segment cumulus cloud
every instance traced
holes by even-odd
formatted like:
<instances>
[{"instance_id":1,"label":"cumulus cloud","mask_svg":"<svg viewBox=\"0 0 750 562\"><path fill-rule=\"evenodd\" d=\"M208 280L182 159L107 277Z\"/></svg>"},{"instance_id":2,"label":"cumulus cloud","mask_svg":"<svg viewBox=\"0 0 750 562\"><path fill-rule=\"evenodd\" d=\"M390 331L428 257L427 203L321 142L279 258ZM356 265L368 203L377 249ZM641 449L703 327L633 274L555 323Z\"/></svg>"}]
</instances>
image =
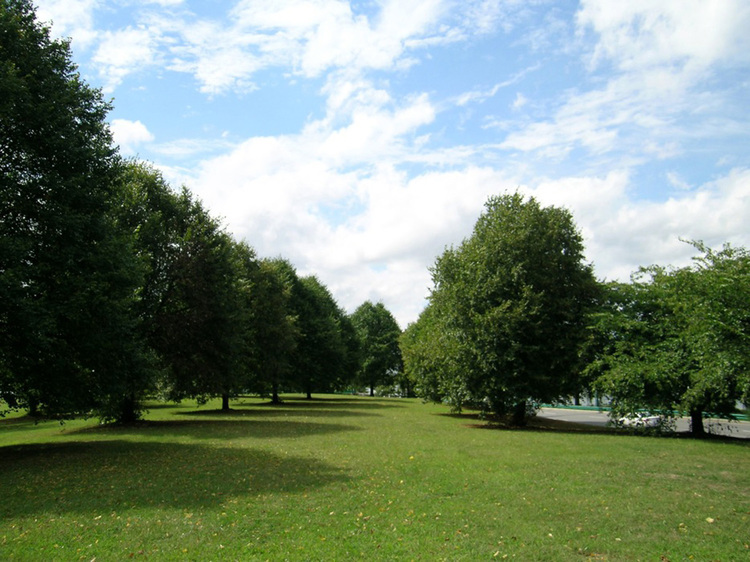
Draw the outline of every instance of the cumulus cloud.
<instances>
[{"instance_id":1,"label":"cumulus cloud","mask_svg":"<svg viewBox=\"0 0 750 562\"><path fill-rule=\"evenodd\" d=\"M115 31L107 31L102 34L96 52L93 57L93 62L100 68L100 74L104 80L104 92L111 92L118 86L127 75L154 64L156 56L156 38L152 30L144 28L133 28L129 27Z\"/></svg>"},{"instance_id":2,"label":"cumulus cloud","mask_svg":"<svg viewBox=\"0 0 750 562\"><path fill-rule=\"evenodd\" d=\"M110 128L115 142L120 148L121 153L126 156L135 155L139 146L145 143L149 143L154 140L154 136L141 121L131 121L123 119L115 119L110 123Z\"/></svg>"},{"instance_id":3,"label":"cumulus cloud","mask_svg":"<svg viewBox=\"0 0 750 562\"><path fill-rule=\"evenodd\" d=\"M638 267L654 264L681 266L686 265L695 253L693 248L682 240L700 240L715 248L726 242L746 246L750 243L750 237L743 225L750 214L750 169L735 169L726 175L702 185L692 191L681 193L663 202L641 200L634 197L631 179L627 171L614 171L602 177L571 177L545 181L528 188L528 193L535 195L540 201L570 209L585 239L588 259L594 264L597 275L602 278L626 281Z\"/></svg>"},{"instance_id":4,"label":"cumulus cloud","mask_svg":"<svg viewBox=\"0 0 750 562\"><path fill-rule=\"evenodd\" d=\"M544 157L563 158L580 146L594 154L627 150L635 158L654 154L653 147L669 145L668 154L673 155L680 139L687 141L695 137L716 134L714 121L727 105L720 92L714 92L708 82L715 66L745 64L750 60L750 39L746 31L750 23L750 7L747 3L726 1L608 2L584 0L576 18L579 34L593 33L593 37L581 43L582 59L588 63L594 88L568 91L546 119L518 123L508 134L502 146L507 149L525 152L537 151ZM693 123L689 131L675 129L673 121L687 115ZM610 73L604 62L613 64L616 72ZM643 133L648 132L650 143L643 143Z\"/></svg>"},{"instance_id":5,"label":"cumulus cloud","mask_svg":"<svg viewBox=\"0 0 750 562\"><path fill-rule=\"evenodd\" d=\"M38 19L43 22L52 23L52 32L55 37L75 37L77 47L85 48L94 43L98 35L94 27L94 12L98 5L98 0L36 0Z\"/></svg>"},{"instance_id":6,"label":"cumulus cloud","mask_svg":"<svg viewBox=\"0 0 750 562\"><path fill-rule=\"evenodd\" d=\"M598 41L591 60L594 65L604 59L614 61L620 69L627 71L676 64L690 70L703 70L714 64L740 59L747 61L750 57L750 40L747 31L750 20L750 5L742 0L669 0L656 3L645 0L625 2L604 2L600 0L583 0L577 19L580 28L592 28L598 35Z\"/></svg>"}]
</instances>

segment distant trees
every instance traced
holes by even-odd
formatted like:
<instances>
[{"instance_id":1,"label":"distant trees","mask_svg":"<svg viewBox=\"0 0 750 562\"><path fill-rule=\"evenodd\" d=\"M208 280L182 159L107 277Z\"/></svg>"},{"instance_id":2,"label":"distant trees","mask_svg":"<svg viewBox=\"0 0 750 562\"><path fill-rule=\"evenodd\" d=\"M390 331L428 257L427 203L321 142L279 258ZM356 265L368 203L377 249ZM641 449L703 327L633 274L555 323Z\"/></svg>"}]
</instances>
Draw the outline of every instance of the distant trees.
<instances>
[{"instance_id":1,"label":"distant trees","mask_svg":"<svg viewBox=\"0 0 750 562\"><path fill-rule=\"evenodd\" d=\"M526 200L519 194L490 198L470 237L457 248L449 248L438 258L432 271L434 286L428 308L403 339L408 371L424 396L449 400L457 409L465 402L477 405L496 415L512 417L514 423L522 424L532 403L558 400L577 391L580 368L579 349L585 338L586 316L597 287L590 267L584 263L582 240L569 213L563 209L542 206L533 198Z\"/></svg>"},{"instance_id":2,"label":"distant trees","mask_svg":"<svg viewBox=\"0 0 750 562\"><path fill-rule=\"evenodd\" d=\"M258 376L253 389L261 394L270 396L273 403L279 403L282 388L291 386L294 371L293 356L297 348L299 334L297 326L297 319L291 304L293 285L296 281L296 273L288 261L278 260L264 260L260 262L253 297L257 351L256 360Z\"/></svg>"},{"instance_id":3,"label":"distant trees","mask_svg":"<svg viewBox=\"0 0 750 562\"><path fill-rule=\"evenodd\" d=\"M299 341L295 355L295 368L300 388L310 399L313 392L328 392L344 388L351 380L356 370L359 345L354 336L354 330L350 319L338 305L328 289L314 275L300 278L296 300L298 316Z\"/></svg>"},{"instance_id":4,"label":"distant trees","mask_svg":"<svg viewBox=\"0 0 750 562\"><path fill-rule=\"evenodd\" d=\"M402 360L399 345L399 339L401 331L394 317L383 303L374 304L370 301L366 301L355 310L351 317L351 321L359 340L359 369L357 373L358 383L369 388L370 396L374 395L376 387L390 382L402 370Z\"/></svg>"},{"instance_id":5,"label":"distant trees","mask_svg":"<svg viewBox=\"0 0 750 562\"><path fill-rule=\"evenodd\" d=\"M133 233L135 250L146 272L137 305L144 339L154 353L159 367L158 388L163 395L171 399L196 398L200 401L221 396L223 409L229 409L229 399L243 392L255 392L270 396L273 402L280 402L280 391L328 392L348 383L356 367L356 351L349 319L323 284L316 277L299 278L293 265L283 258L258 260L253 250L244 243L235 243L185 187L180 193L172 191L157 171L142 163L128 162L124 167L123 179L125 198L121 213L121 223Z\"/></svg>"}]
</instances>

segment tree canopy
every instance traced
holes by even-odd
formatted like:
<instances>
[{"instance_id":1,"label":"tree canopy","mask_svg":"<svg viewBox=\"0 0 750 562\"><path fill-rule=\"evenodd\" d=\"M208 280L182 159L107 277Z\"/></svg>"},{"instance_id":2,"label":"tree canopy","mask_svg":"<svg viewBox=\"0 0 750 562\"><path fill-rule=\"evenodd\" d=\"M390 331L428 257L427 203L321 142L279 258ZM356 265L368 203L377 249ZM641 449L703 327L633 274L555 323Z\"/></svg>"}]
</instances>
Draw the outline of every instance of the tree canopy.
<instances>
[{"instance_id":1,"label":"tree canopy","mask_svg":"<svg viewBox=\"0 0 750 562\"><path fill-rule=\"evenodd\" d=\"M356 343L351 336L352 330L350 319L338 305L325 285L315 276L309 276L299 279L295 299L298 322L299 340L295 355L295 368L299 389L311 398L313 392L328 392L341 389L353 378L356 367Z\"/></svg>"},{"instance_id":2,"label":"tree canopy","mask_svg":"<svg viewBox=\"0 0 750 562\"><path fill-rule=\"evenodd\" d=\"M385 384L402 370L402 363L401 352L398 344L401 331L396 320L382 302L374 304L370 301L366 301L357 308L351 316L351 321L358 336L359 342L359 361L358 382L369 389L370 394L374 395L376 387Z\"/></svg>"},{"instance_id":3,"label":"tree canopy","mask_svg":"<svg viewBox=\"0 0 750 562\"><path fill-rule=\"evenodd\" d=\"M131 240L117 225L120 161L104 119L111 106L102 99L101 93L82 82L72 61L68 43L50 39L49 30L36 22L34 9L29 1L11 0L0 5L0 210L0 382L5 399L54 414L96 409L105 416L134 416L132 404L145 387L148 370L147 356L139 339L132 303L143 273L131 249Z\"/></svg>"},{"instance_id":4,"label":"tree canopy","mask_svg":"<svg viewBox=\"0 0 750 562\"><path fill-rule=\"evenodd\" d=\"M424 393L433 398L448 397L458 409L463 401L474 403L497 415L513 414L516 423L522 423L529 403L559 400L577 391L580 367L579 348L585 334L586 314L597 287L590 266L584 263L582 240L568 211L553 207L543 207L533 198L525 200L519 193L490 198L471 235L459 247L447 249L437 260L432 272L434 286L427 311L411 332L432 334L433 341L412 345L407 370L415 374Z\"/></svg>"},{"instance_id":5,"label":"tree canopy","mask_svg":"<svg viewBox=\"0 0 750 562\"><path fill-rule=\"evenodd\" d=\"M636 415L642 410L658 414L668 420L677 415L690 415L693 434L704 434L703 412L729 418L735 411L737 401L750 399L750 256L744 249L727 246L717 253L701 243L693 244L704 254L695 259L693 266L676 269L653 266L639 270L628 284L610 283L593 325L597 349L588 368L594 374L596 388L611 399L613 419Z\"/></svg>"}]
</instances>

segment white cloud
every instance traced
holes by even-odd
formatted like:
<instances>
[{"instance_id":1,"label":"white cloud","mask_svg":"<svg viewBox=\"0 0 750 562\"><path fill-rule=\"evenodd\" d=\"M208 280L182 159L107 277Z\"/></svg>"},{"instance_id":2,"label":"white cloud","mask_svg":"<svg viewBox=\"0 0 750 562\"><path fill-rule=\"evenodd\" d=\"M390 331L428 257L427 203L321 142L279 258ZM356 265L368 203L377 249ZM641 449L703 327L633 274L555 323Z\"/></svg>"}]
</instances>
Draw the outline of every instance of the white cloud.
<instances>
[{"instance_id":1,"label":"white cloud","mask_svg":"<svg viewBox=\"0 0 750 562\"><path fill-rule=\"evenodd\" d=\"M638 154L648 147L643 142L642 131L647 131L651 143L664 139L675 139L675 129L671 122L675 116L690 111L692 100L687 95L690 86L683 80L664 69L647 71L635 76L617 76L609 79L605 87L582 93L576 91L566 93L560 106L549 120L533 122L509 134L502 144L504 148L523 151L543 150L545 154L563 156L580 145L593 153L600 154L615 149L629 151Z\"/></svg>"},{"instance_id":2,"label":"white cloud","mask_svg":"<svg viewBox=\"0 0 750 562\"><path fill-rule=\"evenodd\" d=\"M219 151L231 150L235 144L222 138L223 139L179 139L155 145L151 147L152 151L160 155L166 156L171 158L182 159L213 153Z\"/></svg>"},{"instance_id":3,"label":"white cloud","mask_svg":"<svg viewBox=\"0 0 750 562\"><path fill-rule=\"evenodd\" d=\"M202 92L212 95L233 91L245 92L255 88L254 77L261 70L278 67L291 69L292 74L311 78L344 69L354 75L373 70L403 70L418 62L420 50L469 38L489 32L501 23L510 21L510 13L519 11L515 4L490 0L472 0L458 4L445 0L384 0L355 13L349 2L341 0L241 0L223 17L213 19L199 18L183 7L186 3L180 0L142 0L144 7L130 26L96 32L93 23L94 13L103 6L99 0L40 0L42 14L55 19L58 32L73 35L77 45L92 45L97 49L93 57L108 92L117 87L127 75L161 59L170 70L193 74Z\"/></svg>"},{"instance_id":4,"label":"white cloud","mask_svg":"<svg viewBox=\"0 0 750 562\"><path fill-rule=\"evenodd\" d=\"M521 109L523 107L528 103L528 99L521 93L517 92L514 100L512 104L512 109L517 110Z\"/></svg>"},{"instance_id":5,"label":"white cloud","mask_svg":"<svg viewBox=\"0 0 750 562\"><path fill-rule=\"evenodd\" d=\"M156 4L163 7L170 7L182 5L184 2L184 0L141 0L146 4Z\"/></svg>"},{"instance_id":6,"label":"white cloud","mask_svg":"<svg viewBox=\"0 0 750 562\"><path fill-rule=\"evenodd\" d=\"M502 28L513 32L529 8L528 2L495 0L458 2L387 0L353 6L341 0L258 0L238 2L232 12L209 19L181 9L179 0L146 0L131 25L90 35L94 61L110 89L144 66L155 65L192 76L202 92L211 96L263 87L265 78L321 84L322 117L308 117L292 135L255 136L238 126L230 137L237 142L191 138L158 144L142 121L114 120L111 129L126 155L145 148L168 162L156 164L175 185L186 183L238 237L244 237L264 256L287 256L303 274L316 273L349 311L366 299L383 300L404 326L418 315L430 285L429 268L446 245L457 244L469 234L488 196L519 189L547 203L569 207L586 240L587 254L600 277L624 279L641 264L682 262L694 252L678 238L701 239L714 246L725 241L748 245L746 219L750 214L750 170L741 167L702 185L676 162L656 162L681 155L688 145L728 130L742 136L747 128L725 110L722 85L709 81L716 66L747 63L750 46L741 31L748 27L747 5L735 3L729 8L707 1L685 7L685 2L583 2L577 16L578 41L570 41L564 62L571 74L586 72L581 80L554 79L575 89L545 90L547 76L526 76L549 65L537 51L527 52L505 67L510 77L492 75L491 81L464 85L465 94L414 90L399 95L395 75L440 51L427 49L457 41L473 42L477 36ZM455 144L440 116L484 109L501 113L478 116L478 122L496 122L505 138L492 138L493 131L484 129L481 142L467 134ZM639 201L635 184L639 163L660 164L653 174L676 188L667 202ZM72 18L60 28L93 31L94 1L76 3L48 0L43 5L80 10L80 27ZM553 172L555 163L579 152L587 152L573 172ZM544 35L548 49L575 25L570 19ZM508 41L509 54L529 36L522 29ZM441 111L432 98L442 99L464 111ZM737 153L726 156L725 165L747 165Z\"/></svg>"},{"instance_id":7,"label":"white cloud","mask_svg":"<svg viewBox=\"0 0 750 562\"><path fill-rule=\"evenodd\" d=\"M475 90L464 93L457 97L456 102L455 100L456 105L463 107L471 103L481 103L488 99L493 97L497 93L501 86L498 84L487 90Z\"/></svg>"},{"instance_id":8,"label":"white cloud","mask_svg":"<svg viewBox=\"0 0 750 562\"><path fill-rule=\"evenodd\" d=\"M528 190L543 202L569 208L584 236L588 257L594 264L599 277L626 281L638 267L654 264L682 266L688 263L695 250L680 240L701 240L716 248L725 242L746 246L750 243L750 235L745 226L747 218L750 214L750 169L735 169L725 176L662 202L636 200L632 198L629 174L622 171L615 171L603 177L571 177L542 182Z\"/></svg>"},{"instance_id":9,"label":"white cloud","mask_svg":"<svg viewBox=\"0 0 750 562\"><path fill-rule=\"evenodd\" d=\"M154 64L157 55L156 48L157 37L154 36L153 30L144 28L133 28L129 27L114 32L108 31L101 34L100 42L92 60L100 68L100 73L105 80L104 91L111 92L129 74Z\"/></svg>"},{"instance_id":10,"label":"white cloud","mask_svg":"<svg viewBox=\"0 0 750 562\"><path fill-rule=\"evenodd\" d=\"M443 0L387 0L377 4L377 9L371 14L355 13L349 3L341 0L242 0L229 12L229 22L203 20L191 21L187 15L178 17L173 13L158 15L151 14L143 21L154 34L162 33L171 37L164 45L173 56L168 68L175 71L191 73L201 85L203 93L217 94L229 91L246 91L254 87L253 77L262 70L274 67L290 68L293 74L312 78L345 69L352 76L371 70L403 70L416 63L415 53L426 46L450 43L467 38L477 31L487 32L497 19L489 16L498 11L495 2L477 1L459 5ZM476 19L466 18L466 10L478 14Z\"/></svg>"},{"instance_id":11,"label":"white cloud","mask_svg":"<svg viewBox=\"0 0 750 562\"><path fill-rule=\"evenodd\" d=\"M659 66L676 64L692 70L703 70L714 64L740 59L746 62L750 59L750 37L747 32L750 25L750 5L743 0L664 0L657 2L646 0L633 0L626 2L610 2L599 0L583 0L577 18L579 26L593 28L599 37L593 56L594 63L604 59L613 60L621 70L629 71Z\"/></svg>"},{"instance_id":12,"label":"white cloud","mask_svg":"<svg viewBox=\"0 0 750 562\"><path fill-rule=\"evenodd\" d=\"M131 121L123 119L114 119L110 126L114 141L120 148L121 153L126 156L135 155L137 152L137 147L145 143L149 143L154 140L154 136L141 121Z\"/></svg>"},{"instance_id":13,"label":"white cloud","mask_svg":"<svg viewBox=\"0 0 750 562\"><path fill-rule=\"evenodd\" d=\"M94 27L93 13L99 4L99 0L37 0L33 3L38 7L37 16L40 22L52 22L52 32L54 37L75 37L76 47L89 47L97 39L97 33Z\"/></svg>"},{"instance_id":14,"label":"white cloud","mask_svg":"<svg viewBox=\"0 0 750 562\"><path fill-rule=\"evenodd\" d=\"M581 146L595 155L617 150L637 159L659 153L672 156L680 151L679 142L721 134L734 124L726 118L720 131L715 126L715 116L727 112L723 89L715 90L708 82L715 65L746 65L750 60L750 5L745 2L690 0L609 2L585 0L576 16L580 34L593 29L593 44L582 42L583 58L590 63L592 89L569 90L550 104L549 117L515 124L502 145L506 149L525 152L538 151L545 157L563 158ZM692 122L689 129L676 127L675 123L684 117ZM613 75L603 62L613 62L615 71ZM501 122L507 129L509 122Z\"/></svg>"},{"instance_id":15,"label":"white cloud","mask_svg":"<svg viewBox=\"0 0 750 562\"><path fill-rule=\"evenodd\" d=\"M366 299L383 300L403 326L417 318L431 284L428 269L446 246L456 244L469 234L488 196L517 190L521 182L492 168L468 166L458 170L425 172L410 176L391 165L340 167L317 151L317 138L291 137L252 139L227 156L205 162L196 192L219 214L227 217L231 230L257 248L261 255L282 255L291 259L302 273L315 273L328 285L343 306L351 310ZM738 169L725 176L662 202L636 201L629 173L623 169L600 176L562 177L528 183L520 189L545 204L569 208L584 237L588 259L594 263L599 278L626 280L639 266L653 263L685 265L695 250L679 239L698 239L716 247L726 241L745 246L750 242L744 223L750 214L750 169Z\"/></svg>"}]
</instances>

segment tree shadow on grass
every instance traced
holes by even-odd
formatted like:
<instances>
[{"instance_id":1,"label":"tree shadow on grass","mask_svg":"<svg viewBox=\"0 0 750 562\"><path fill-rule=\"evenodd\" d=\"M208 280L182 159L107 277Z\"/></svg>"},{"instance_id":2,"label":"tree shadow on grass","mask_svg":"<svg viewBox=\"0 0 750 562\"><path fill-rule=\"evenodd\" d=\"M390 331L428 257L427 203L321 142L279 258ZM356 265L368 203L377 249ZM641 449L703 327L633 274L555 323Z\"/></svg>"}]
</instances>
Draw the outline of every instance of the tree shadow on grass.
<instances>
[{"instance_id":1,"label":"tree shadow on grass","mask_svg":"<svg viewBox=\"0 0 750 562\"><path fill-rule=\"evenodd\" d=\"M229 498L270 493L296 493L350 479L346 472L332 465L310 458L278 455L265 451L243 448L230 448L193 444L109 440L101 441L5 447L0 450L0 519L42 514L95 513L102 515L139 508L163 508L194 509L218 507Z\"/></svg>"},{"instance_id":2,"label":"tree shadow on grass","mask_svg":"<svg viewBox=\"0 0 750 562\"><path fill-rule=\"evenodd\" d=\"M308 436L362 430L358 426L340 424L274 420L214 419L160 420L141 421L125 425L109 425L90 427L73 431L69 433L98 434L117 436L131 435L153 437L164 436L170 438L178 436L196 439L225 440L251 438L300 438Z\"/></svg>"},{"instance_id":3,"label":"tree shadow on grass","mask_svg":"<svg viewBox=\"0 0 750 562\"><path fill-rule=\"evenodd\" d=\"M358 397L353 396L315 397L308 399L303 397L289 396L282 396L282 402L279 404L275 404L270 401L258 405L259 407L272 408L287 408L291 409L298 408L320 408L325 409L336 408L342 406L353 409L370 409L401 408L406 407L396 398Z\"/></svg>"},{"instance_id":4,"label":"tree shadow on grass","mask_svg":"<svg viewBox=\"0 0 750 562\"><path fill-rule=\"evenodd\" d=\"M0 428L4 433L16 431L31 431L47 429L51 423L58 425L60 427L64 427L62 421L35 417L27 414L22 416L12 418L0 419Z\"/></svg>"},{"instance_id":5,"label":"tree shadow on grass","mask_svg":"<svg viewBox=\"0 0 750 562\"><path fill-rule=\"evenodd\" d=\"M175 412L175 416L185 416L222 419L231 418L282 418L286 417L333 418L377 417L382 414L365 411L346 409L305 409L297 407L287 408L282 407L273 409L262 406L243 408L232 408L228 410L215 409L207 410L196 410Z\"/></svg>"}]
</instances>

